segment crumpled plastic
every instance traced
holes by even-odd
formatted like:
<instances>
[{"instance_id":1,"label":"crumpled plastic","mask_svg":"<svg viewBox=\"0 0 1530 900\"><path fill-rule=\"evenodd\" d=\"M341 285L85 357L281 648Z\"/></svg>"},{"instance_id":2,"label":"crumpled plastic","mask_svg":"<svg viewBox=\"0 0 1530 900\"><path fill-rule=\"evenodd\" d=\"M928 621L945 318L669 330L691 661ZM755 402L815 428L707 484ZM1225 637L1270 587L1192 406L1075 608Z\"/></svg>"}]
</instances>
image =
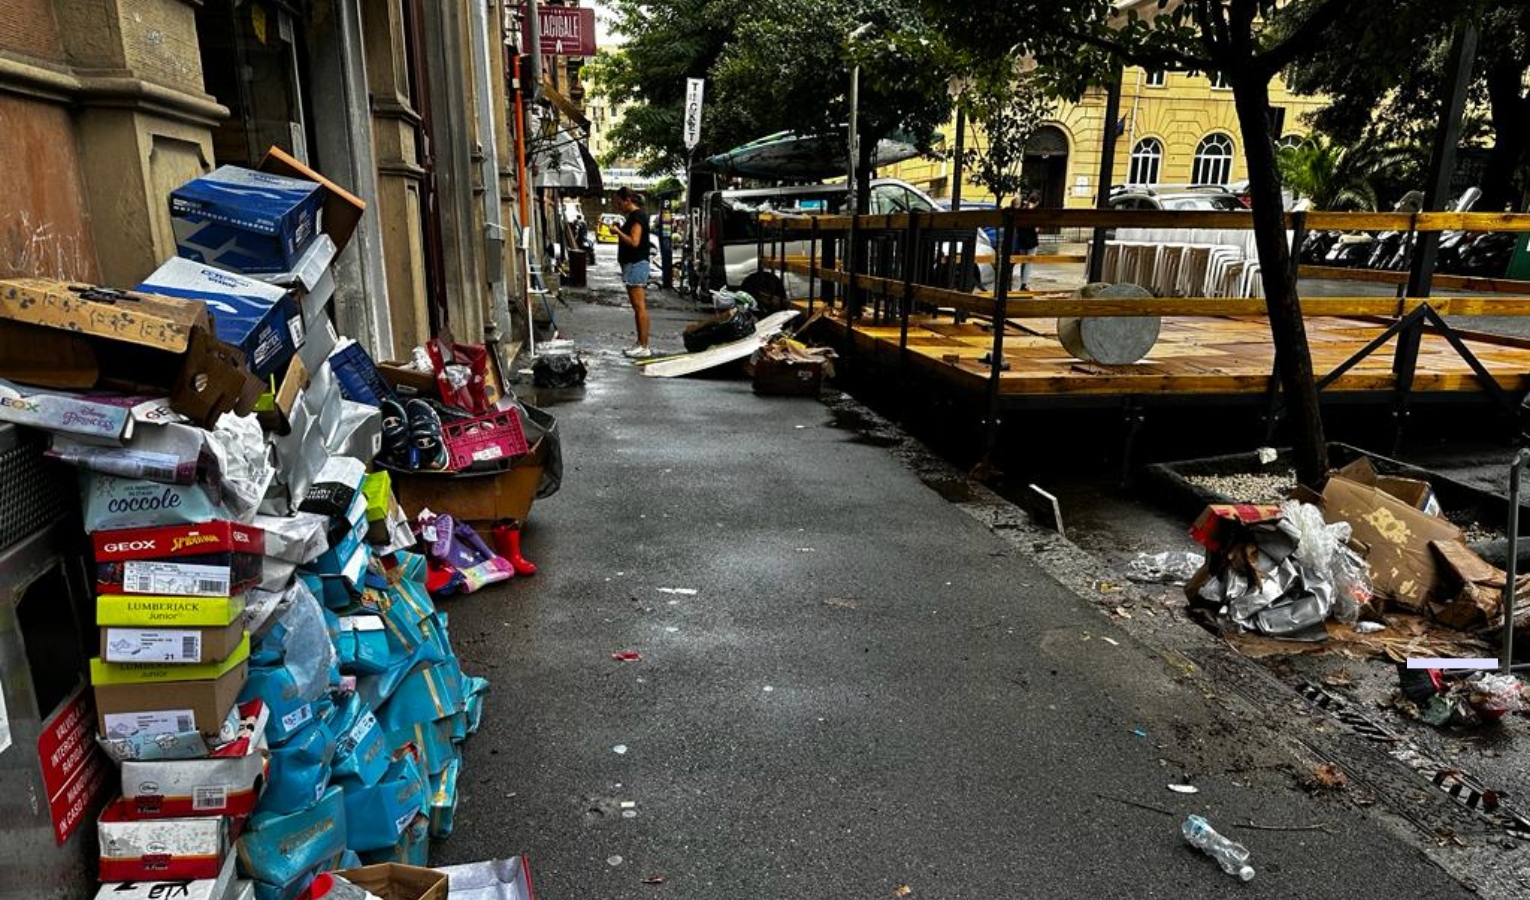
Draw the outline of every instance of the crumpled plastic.
<instances>
[{"instance_id":1,"label":"crumpled plastic","mask_svg":"<svg viewBox=\"0 0 1530 900\"><path fill-rule=\"evenodd\" d=\"M1352 534L1351 526L1348 522L1328 523L1315 505L1289 500L1281 504L1282 515L1294 525L1299 539L1294 555L1307 572L1309 581L1325 576L1334 593L1333 616L1339 623L1352 624L1358 620L1362 604L1368 603L1373 593L1366 563L1347 546Z\"/></svg>"},{"instance_id":2,"label":"crumpled plastic","mask_svg":"<svg viewBox=\"0 0 1530 900\"><path fill-rule=\"evenodd\" d=\"M1127 564L1127 577L1134 582L1154 584L1184 584L1192 578L1205 562L1202 553L1186 551L1167 551L1154 554L1140 553Z\"/></svg>"},{"instance_id":3,"label":"crumpled plastic","mask_svg":"<svg viewBox=\"0 0 1530 900\"><path fill-rule=\"evenodd\" d=\"M232 413L224 413L218 421L215 429L207 434L207 444L217 461L222 478L224 504L235 517L244 522L251 522L275 475L264 433L255 415L238 416Z\"/></svg>"},{"instance_id":4,"label":"crumpled plastic","mask_svg":"<svg viewBox=\"0 0 1530 900\"><path fill-rule=\"evenodd\" d=\"M252 660L260 664L279 663L289 671L299 698L310 701L318 698L329 687L329 671L337 662L335 647L330 638L323 610L318 601L301 580L296 580L290 590L291 606L263 638Z\"/></svg>"},{"instance_id":5,"label":"crumpled plastic","mask_svg":"<svg viewBox=\"0 0 1530 900\"><path fill-rule=\"evenodd\" d=\"M1496 716L1521 711L1524 707L1523 686L1517 678L1512 675L1483 673L1470 680L1467 684L1469 702L1475 711Z\"/></svg>"}]
</instances>

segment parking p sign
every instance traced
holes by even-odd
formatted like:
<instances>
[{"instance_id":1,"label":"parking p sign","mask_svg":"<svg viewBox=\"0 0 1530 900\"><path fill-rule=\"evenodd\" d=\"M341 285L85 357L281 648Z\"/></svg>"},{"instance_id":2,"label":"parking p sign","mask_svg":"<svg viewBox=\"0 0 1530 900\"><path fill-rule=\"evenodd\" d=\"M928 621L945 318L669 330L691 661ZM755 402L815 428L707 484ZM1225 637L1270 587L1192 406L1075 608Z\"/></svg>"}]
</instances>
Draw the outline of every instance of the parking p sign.
<instances>
[{"instance_id":1,"label":"parking p sign","mask_svg":"<svg viewBox=\"0 0 1530 900\"><path fill-rule=\"evenodd\" d=\"M689 149L694 149L699 141L701 122L704 86L704 79L690 78L687 83L686 101L684 115L684 130L683 134L685 146Z\"/></svg>"}]
</instances>

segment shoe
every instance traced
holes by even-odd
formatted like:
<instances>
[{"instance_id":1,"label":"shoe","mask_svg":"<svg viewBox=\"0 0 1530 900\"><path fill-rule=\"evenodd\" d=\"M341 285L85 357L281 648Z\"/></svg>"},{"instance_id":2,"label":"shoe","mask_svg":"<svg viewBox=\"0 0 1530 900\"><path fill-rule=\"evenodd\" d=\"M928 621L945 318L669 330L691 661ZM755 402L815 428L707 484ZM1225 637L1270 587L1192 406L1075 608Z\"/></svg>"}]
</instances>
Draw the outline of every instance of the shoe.
<instances>
[{"instance_id":1,"label":"shoe","mask_svg":"<svg viewBox=\"0 0 1530 900\"><path fill-rule=\"evenodd\" d=\"M634 346L623 351L623 355L628 358L635 359L645 359L656 355L651 349L645 346Z\"/></svg>"},{"instance_id":2,"label":"shoe","mask_svg":"<svg viewBox=\"0 0 1530 900\"><path fill-rule=\"evenodd\" d=\"M435 409L422 399L412 399L406 406L410 444L416 456L414 468L432 470L444 470L448 468L449 455L442 436L442 423Z\"/></svg>"},{"instance_id":3,"label":"shoe","mask_svg":"<svg viewBox=\"0 0 1530 900\"><path fill-rule=\"evenodd\" d=\"M517 576L528 576L536 574L537 566L522 556L521 549L521 527L518 521L510 519L494 525L490 535L497 556L509 561Z\"/></svg>"},{"instance_id":4,"label":"shoe","mask_svg":"<svg viewBox=\"0 0 1530 900\"><path fill-rule=\"evenodd\" d=\"M416 455L410 441L408 421L404 407L395 400L387 399L380 404L381 422L381 454L384 461L402 468L413 469L417 467L415 460Z\"/></svg>"}]
</instances>

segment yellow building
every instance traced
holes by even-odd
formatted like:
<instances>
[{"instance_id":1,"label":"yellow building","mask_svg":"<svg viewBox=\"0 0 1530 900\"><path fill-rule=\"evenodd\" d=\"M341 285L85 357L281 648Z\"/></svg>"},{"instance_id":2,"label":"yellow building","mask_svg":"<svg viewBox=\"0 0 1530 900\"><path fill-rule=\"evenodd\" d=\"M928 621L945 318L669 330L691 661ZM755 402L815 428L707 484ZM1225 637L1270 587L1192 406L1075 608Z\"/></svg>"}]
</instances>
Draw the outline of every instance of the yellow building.
<instances>
[{"instance_id":1,"label":"yellow building","mask_svg":"<svg viewBox=\"0 0 1530 900\"><path fill-rule=\"evenodd\" d=\"M1124 74L1113 184L1228 184L1245 179L1246 172L1232 89L1215 76L1128 68ZM1062 106L1053 121L1042 127L1030 140L1022 173L1028 191L1038 191L1046 207L1086 208L1094 206L1105 130L1106 91L1097 88L1075 103ZM1307 133L1304 114L1327 103L1324 98L1290 94L1282 81L1270 83L1273 114L1283 141L1295 141ZM950 197L953 161L917 159L889 167L881 173L923 186L935 197ZM972 180L970 171L964 172L962 194L963 201L992 201L992 194ZM984 146L980 127L968 128L968 145ZM947 133L954 136L954 122Z\"/></svg>"}]
</instances>

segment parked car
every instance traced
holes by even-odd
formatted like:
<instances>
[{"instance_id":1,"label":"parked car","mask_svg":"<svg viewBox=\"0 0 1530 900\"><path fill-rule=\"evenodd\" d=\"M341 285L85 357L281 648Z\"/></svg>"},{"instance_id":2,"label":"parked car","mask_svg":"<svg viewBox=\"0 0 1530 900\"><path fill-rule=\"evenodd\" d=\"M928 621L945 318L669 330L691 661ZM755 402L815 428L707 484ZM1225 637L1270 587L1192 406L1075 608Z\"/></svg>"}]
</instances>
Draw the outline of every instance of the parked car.
<instances>
[{"instance_id":1,"label":"parked car","mask_svg":"<svg viewBox=\"0 0 1530 900\"><path fill-rule=\"evenodd\" d=\"M963 200L961 204L961 211L978 210L992 211L998 208L994 203L986 201L971 201ZM997 247L1000 243L999 236L1000 229L996 226L989 226L981 229L987 237L990 245ZM951 204L950 200L940 199L934 201L941 210L951 211Z\"/></svg>"},{"instance_id":2,"label":"parked car","mask_svg":"<svg viewBox=\"0 0 1530 900\"><path fill-rule=\"evenodd\" d=\"M616 233L624 221L624 217L615 213L606 213L601 215L596 231L596 240L600 243L617 243Z\"/></svg>"},{"instance_id":3,"label":"parked car","mask_svg":"<svg viewBox=\"0 0 1530 900\"><path fill-rule=\"evenodd\" d=\"M845 213L849 201L844 185L819 185L710 191L702 199L699 210L699 242L697 250L698 287L701 291L739 288L757 270L759 242L758 216L764 212L798 215ZM923 190L899 179L882 178L871 181L868 212L873 215L941 211L941 207ZM977 229L972 284L980 290L993 286L995 255L992 243L983 231ZM783 247L787 256L808 256L807 241L795 241ZM805 279L788 278L788 295L805 294ZM958 252L957 242L941 247L946 253Z\"/></svg>"},{"instance_id":4,"label":"parked car","mask_svg":"<svg viewBox=\"0 0 1530 900\"><path fill-rule=\"evenodd\" d=\"M1111 209L1128 210L1205 211L1245 211L1246 208L1237 195L1227 188L1219 185L1151 186L1128 186L1114 188L1109 202Z\"/></svg>"}]
</instances>

